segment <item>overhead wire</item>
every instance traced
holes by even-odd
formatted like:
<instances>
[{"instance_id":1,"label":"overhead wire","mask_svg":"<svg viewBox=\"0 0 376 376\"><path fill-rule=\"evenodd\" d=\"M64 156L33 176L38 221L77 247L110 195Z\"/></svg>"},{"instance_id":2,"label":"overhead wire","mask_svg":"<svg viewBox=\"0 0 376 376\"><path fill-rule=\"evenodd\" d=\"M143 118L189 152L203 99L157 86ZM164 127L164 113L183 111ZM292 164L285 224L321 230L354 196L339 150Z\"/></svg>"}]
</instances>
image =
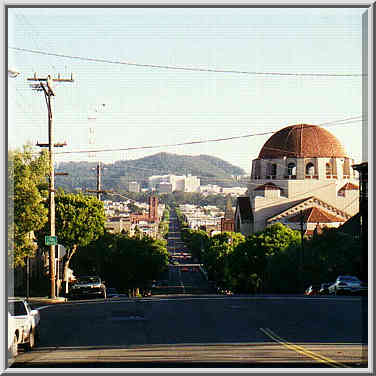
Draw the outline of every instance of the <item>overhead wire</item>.
<instances>
[{"instance_id":1,"label":"overhead wire","mask_svg":"<svg viewBox=\"0 0 376 376\"><path fill-rule=\"evenodd\" d=\"M345 73L346 74L334 73L296 73L274 72L264 72L250 71L232 70L205 68L188 67L168 65L150 64L138 63L126 61L106 59L94 58L70 55L63 54L17 47L8 47L8 48L19 51L49 56L92 62L123 65L140 67L175 70L186 71L217 73L244 74L252 75L271 76L304 77L360 77L367 76L367 74Z\"/></svg>"},{"instance_id":2,"label":"overhead wire","mask_svg":"<svg viewBox=\"0 0 376 376\"><path fill-rule=\"evenodd\" d=\"M243 135L211 139L190 141L172 144L165 144L142 146L131 147L123 148L108 148L102 149L84 150L66 151L56 152L55 155L62 154L76 154L99 153L103 152L126 151L152 149L172 147L190 145L194 145L207 143L220 142L234 140L259 136L264 136L273 134L278 131L266 131L268 132L263 132ZM341 126L361 122L363 121L363 119L351 120L353 118L347 118L349 119L344 119L330 122L322 123L324 127ZM346 122L341 124L344 120L349 120ZM317 125L312 125L313 128Z\"/></svg>"}]
</instances>

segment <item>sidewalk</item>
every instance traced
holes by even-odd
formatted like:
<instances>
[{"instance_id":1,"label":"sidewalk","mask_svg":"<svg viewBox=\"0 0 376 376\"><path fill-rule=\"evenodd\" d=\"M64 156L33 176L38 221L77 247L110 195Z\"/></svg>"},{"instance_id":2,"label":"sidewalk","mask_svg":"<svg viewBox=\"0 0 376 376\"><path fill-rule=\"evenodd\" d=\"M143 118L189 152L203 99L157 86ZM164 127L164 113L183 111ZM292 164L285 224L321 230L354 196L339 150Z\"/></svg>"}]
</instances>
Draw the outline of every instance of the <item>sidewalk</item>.
<instances>
[{"instance_id":1,"label":"sidewalk","mask_svg":"<svg viewBox=\"0 0 376 376\"><path fill-rule=\"evenodd\" d=\"M39 304L50 304L63 303L67 302L67 299L64 297L57 297L53 299L52 299L48 297L30 297L27 299L30 303Z\"/></svg>"}]
</instances>

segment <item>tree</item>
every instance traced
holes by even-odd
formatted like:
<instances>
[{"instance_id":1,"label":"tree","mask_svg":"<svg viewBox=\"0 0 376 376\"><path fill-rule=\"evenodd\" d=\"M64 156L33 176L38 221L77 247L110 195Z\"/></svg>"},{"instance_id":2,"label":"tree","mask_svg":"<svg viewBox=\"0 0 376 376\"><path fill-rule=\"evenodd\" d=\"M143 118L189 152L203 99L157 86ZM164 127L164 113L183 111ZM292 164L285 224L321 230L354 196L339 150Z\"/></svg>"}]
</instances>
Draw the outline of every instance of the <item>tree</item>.
<instances>
[{"instance_id":1,"label":"tree","mask_svg":"<svg viewBox=\"0 0 376 376\"><path fill-rule=\"evenodd\" d=\"M103 277L108 285L115 287L120 291L125 291L129 289L145 288L149 281L159 278L161 272L165 270L168 264L168 254L165 241L158 240L154 240L146 236L141 238L135 237L131 237L125 234L114 234L106 232L101 237L87 246L82 248L72 259L72 263L78 272L86 274L94 273Z\"/></svg>"},{"instance_id":2,"label":"tree","mask_svg":"<svg viewBox=\"0 0 376 376\"><path fill-rule=\"evenodd\" d=\"M272 268L273 258L277 257L285 252L289 247L294 247L300 251L301 237L299 231L294 230L280 223L276 223L266 228L262 231L252 235L256 247L260 248L261 251L265 253L267 261L267 265L265 269L265 272L262 278L262 282L265 289L273 290L273 285L272 281L273 277ZM295 268L295 274L299 273Z\"/></svg>"},{"instance_id":3,"label":"tree","mask_svg":"<svg viewBox=\"0 0 376 376\"><path fill-rule=\"evenodd\" d=\"M182 228L181 233L182 239L190 250L192 257L200 262L202 261L202 254L203 250L207 248L209 241L209 237L205 231L201 230L194 230L187 228Z\"/></svg>"},{"instance_id":4,"label":"tree","mask_svg":"<svg viewBox=\"0 0 376 376\"><path fill-rule=\"evenodd\" d=\"M360 240L353 237L334 228L324 228L322 234L316 236L305 243L305 247L304 268L306 276L306 280L319 281L334 281L338 275L345 274L355 275L360 277L360 269L361 247Z\"/></svg>"},{"instance_id":5,"label":"tree","mask_svg":"<svg viewBox=\"0 0 376 376\"><path fill-rule=\"evenodd\" d=\"M68 271L70 260L80 247L84 247L100 237L104 232L104 225L106 220L103 203L93 196L86 196L81 193L77 194L66 193L60 189L55 197L56 215L56 234L58 239L58 243L63 245L68 250L65 256L64 271L64 279L66 283L66 294L68 291ZM42 230L38 232L38 241L41 246L44 241L44 236L49 234L49 229L47 225Z\"/></svg>"},{"instance_id":6,"label":"tree","mask_svg":"<svg viewBox=\"0 0 376 376\"><path fill-rule=\"evenodd\" d=\"M207 271L210 279L216 281L217 284L225 288L230 288L231 284L231 272L229 262L230 255L233 253L235 247L246 240L242 234L231 232L223 232L225 233L218 234L209 239L208 245L205 249L202 256L202 260Z\"/></svg>"},{"instance_id":7,"label":"tree","mask_svg":"<svg viewBox=\"0 0 376 376\"><path fill-rule=\"evenodd\" d=\"M256 292L259 290L264 272L267 264L266 250L259 246L253 237L247 237L244 242L239 242L232 253L229 256L229 264L231 275L232 289L238 292Z\"/></svg>"},{"instance_id":8,"label":"tree","mask_svg":"<svg viewBox=\"0 0 376 376\"><path fill-rule=\"evenodd\" d=\"M48 209L45 207L44 202L48 195L48 185L47 181L48 171L48 156L47 152L43 152L37 155L33 154L31 149L31 145L25 145L22 151L18 150L9 152L8 176L9 180L8 200L10 217L9 226L9 234L13 242L14 251L10 255L10 264L13 266L25 266L25 257L33 257L35 254L34 233L43 227L48 219Z\"/></svg>"}]
</instances>

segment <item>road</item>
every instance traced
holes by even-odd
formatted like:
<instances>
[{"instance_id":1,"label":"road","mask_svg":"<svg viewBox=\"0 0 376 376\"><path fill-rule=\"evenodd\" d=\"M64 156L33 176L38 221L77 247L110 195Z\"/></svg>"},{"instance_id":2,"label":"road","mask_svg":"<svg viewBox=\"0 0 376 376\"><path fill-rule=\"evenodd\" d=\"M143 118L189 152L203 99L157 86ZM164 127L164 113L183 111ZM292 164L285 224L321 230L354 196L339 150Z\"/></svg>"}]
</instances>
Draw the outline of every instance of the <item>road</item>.
<instances>
[{"instance_id":1,"label":"road","mask_svg":"<svg viewBox=\"0 0 376 376\"><path fill-rule=\"evenodd\" d=\"M168 268L168 271L161 278L158 285L154 288L152 290L153 295L164 294L205 294L213 292L213 288L210 287L200 268L199 264L193 264L189 251L185 246L181 239L181 234L176 214L172 209L170 213L168 237L167 238L167 249L171 258L171 263Z\"/></svg>"},{"instance_id":2,"label":"road","mask_svg":"<svg viewBox=\"0 0 376 376\"><path fill-rule=\"evenodd\" d=\"M212 294L204 275L190 259L180 259L178 266L171 264L158 285L153 289L153 297L132 299L126 298L71 302L55 305L40 307L41 321L41 344L32 351L20 354L11 367L20 367L129 368L177 367L264 368L326 368L367 367L367 301L360 297L321 296L317 297L297 296L224 296ZM168 250L170 254L183 249L180 233L175 215L171 215L168 240Z\"/></svg>"},{"instance_id":3,"label":"road","mask_svg":"<svg viewBox=\"0 0 376 376\"><path fill-rule=\"evenodd\" d=\"M363 323L367 313L361 297L247 296L187 296L156 297L137 299L101 300L60 304L41 309L41 344L32 351L20 354L12 367L147 367L254 367L357 367L364 366L367 353L367 337Z\"/></svg>"}]
</instances>

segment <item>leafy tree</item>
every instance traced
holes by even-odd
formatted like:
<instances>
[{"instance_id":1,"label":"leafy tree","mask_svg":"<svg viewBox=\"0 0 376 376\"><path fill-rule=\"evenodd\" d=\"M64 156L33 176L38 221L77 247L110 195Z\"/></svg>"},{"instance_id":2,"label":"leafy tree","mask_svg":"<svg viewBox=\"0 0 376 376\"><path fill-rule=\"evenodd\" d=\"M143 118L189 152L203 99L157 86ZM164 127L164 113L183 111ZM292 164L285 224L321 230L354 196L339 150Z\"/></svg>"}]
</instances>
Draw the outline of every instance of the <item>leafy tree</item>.
<instances>
[{"instance_id":1,"label":"leafy tree","mask_svg":"<svg viewBox=\"0 0 376 376\"><path fill-rule=\"evenodd\" d=\"M159 278L160 274L167 268L168 262L168 254L165 241L155 240L148 237L130 237L124 234L113 234L107 232L97 240L81 249L72 260L72 264L78 273L96 273L103 277L109 286L113 286L122 291L129 289L145 288L150 280Z\"/></svg>"},{"instance_id":2,"label":"leafy tree","mask_svg":"<svg viewBox=\"0 0 376 376\"><path fill-rule=\"evenodd\" d=\"M10 264L14 266L25 266L24 260L26 256L33 257L35 253L34 238L34 232L42 228L48 219L48 211L43 203L48 195L48 184L46 178L48 174L48 155L45 151L37 155L32 154L31 145L26 145L22 150L10 151L8 155L9 163L8 168L9 188L8 193L9 213L13 214L10 224L10 237L12 240L14 252L10 254Z\"/></svg>"},{"instance_id":3,"label":"leafy tree","mask_svg":"<svg viewBox=\"0 0 376 376\"><path fill-rule=\"evenodd\" d=\"M238 233L230 232L223 232L225 233L218 234L209 239L208 245L205 249L202 256L202 260L207 271L210 279L215 281L220 287L229 288L231 284L231 271L229 263L230 256L233 252L235 247L237 247L240 243L244 242L244 236Z\"/></svg>"},{"instance_id":4,"label":"leafy tree","mask_svg":"<svg viewBox=\"0 0 376 376\"><path fill-rule=\"evenodd\" d=\"M182 227L181 232L182 239L189 249L191 253L193 258L198 260L198 262L202 262L202 254L203 250L207 248L209 241L209 237L205 231L201 230L194 230L187 228Z\"/></svg>"},{"instance_id":5,"label":"leafy tree","mask_svg":"<svg viewBox=\"0 0 376 376\"><path fill-rule=\"evenodd\" d=\"M324 228L322 234L314 237L310 240L305 242L304 268L307 281L311 280L318 281L334 281L338 275L345 274L355 275L360 277L360 269L361 247L360 240L355 238L348 234L344 233L337 229L331 228Z\"/></svg>"},{"instance_id":6,"label":"leafy tree","mask_svg":"<svg viewBox=\"0 0 376 376\"><path fill-rule=\"evenodd\" d=\"M252 235L256 247L260 248L265 253L267 260L267 265L262 280L264 289L271 290L273 287L271 280L273 276L271 267L273 258L281 254L290 247L298 247L301 242L301 237L299 232L288 227L280 223L276 223L266 228L262 231ZM298 273L298 269L294 272Z\"/></svg>"},{"instance_id":7,"label":"leafy tree","mask_svg":"<svg viewBox=\"0 0 376 376\"><path fill-rule=\"evenodd\" d=\"M259 246L253 237L247 237L244 241L239 243L234 250L229 256L229 264L231 272L232 290L239 292L257 292L261 286L262 277L264 273L267 263L267 259L265 251L266 250Z\"/></svg>"},{"instance_id":8,"label":"leafy tree","mask_svg":"<svg viewBox=\"0 0 376 376\"><path fill-rule=\"evenodd\" d=\"M274 293L294 293L298 292L302 283L301 266L301 253L302 249L301 246L293 243L290 246L268 258L268 290Z\"/></svg>"},{"instance_id":9,"label":"leafy tree","mask_svg":"<svg viewBox=\"0 0 376 376\"><path fill-rule=\"evenodd\" d=\"M64 273L66 284L66 294L68 291L67 272L71 258L77 252L78 248L86 246L96 239L104 233L104 225L106 220L103 203L93 196L86 196L82 194L77 194L65 193L61 189L55 197L56 233L59 243L66 247L67 251L65 258L64 269ZM49 234L49 229L47 225L38 232L38 243L43 246L44 236Z\"/></svg>"}]
</instances>

